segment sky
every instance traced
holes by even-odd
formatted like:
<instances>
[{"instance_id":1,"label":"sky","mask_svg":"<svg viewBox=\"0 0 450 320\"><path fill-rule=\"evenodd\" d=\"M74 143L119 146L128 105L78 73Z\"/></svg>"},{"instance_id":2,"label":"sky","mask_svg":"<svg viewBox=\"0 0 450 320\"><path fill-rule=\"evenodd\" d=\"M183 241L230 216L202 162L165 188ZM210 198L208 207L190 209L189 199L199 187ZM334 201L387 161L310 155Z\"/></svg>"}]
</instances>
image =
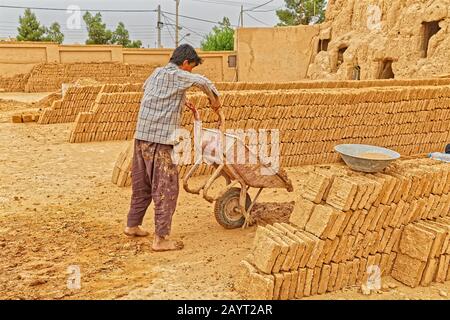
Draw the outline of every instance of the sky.
<instances>
[{"instance_id":1,"label":"sky","mask_svg":"<svg viewBox=\"0 0 450 320\"><path fill-rule=\"evenodd\" d=\"M9 6L51 8L64 9L59 11L41 10L32 10L43 25L48 26L54 22L58 22L65 36L64 44L84 43L87 37L87 33L84 23L81 18L81 25L77 21L77 15L75 11L67 12L67 8L75 6L82 10L86 9L99 10L156 10L159 4L164 13L162 20L165 25L162 30L162 43L164 47L174 47L175 0L38 0L0 0L0 34L0 38L16 37L17 33L18 19L25 9L5 8L1 6ZM224 16L229 17L232 25L238 25L241 7L244 4L244 10L250 10L255 7L270 1L270 3L251 11L245 11L244 18L244 27L264 27L273 26L279 22L275 10L284 7L284 0L247 0L243 1L235 0L180 0L180 15L211 21L209 22L180 17L180 39L198 48L203 36L211 31L215 24L211 22L221 21ZM104 21L109 29L114 30L119 22L123 22L130 33L131 40L141 40L144 47L153 48L157 46L157 12L101 12Z\"/></svg>"}]
</instances>

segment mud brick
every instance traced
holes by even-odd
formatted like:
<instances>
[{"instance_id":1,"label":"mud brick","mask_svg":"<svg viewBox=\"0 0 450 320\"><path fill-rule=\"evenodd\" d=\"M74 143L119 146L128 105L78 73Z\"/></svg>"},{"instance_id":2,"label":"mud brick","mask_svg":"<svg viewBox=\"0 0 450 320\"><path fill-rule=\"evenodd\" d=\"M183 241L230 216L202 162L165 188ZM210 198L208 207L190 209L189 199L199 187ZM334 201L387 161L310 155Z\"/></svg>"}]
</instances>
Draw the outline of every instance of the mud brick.
<instances>
[{"instance_id":1,"label":"mud brick","mask_svg":"<svg viewBox=\"0 0 450 320\"><path fill-rule=\"evenodd\" d=\"M278 242L271 238L269 231L265 228L261 226L257 228L253 244L253 248L252 251L255 257L254 263L257 268L261 271L267 274L271 273L278 257L281 253L281 246L280 242Z\"/></svg>"},{"instance_id":2,"label":"mud brick","mask_svg":"<svg viewBox=\"0 0 450 320\"><path fill-rule=\"evenodd\" d=\"M428 260L424 270L422 278L420 284L423 286L429 286L434 280L436 276L439 260L434 258L428 259Z\"/></svg>"},{"instance_id":3,"label":"mud brick","mask_svg":"<svg viewBox=\"0 0 450 320\"><path fill-rule=\"evenodd\" d=\"M236 288L244 295L249 299L256 300L273 300L274 284L274 277L271 275L262 275L257 273L255 268L247 261L243 260L240 264L241 271L236 284Z\"/></svg>"},{"instance_id":4,"label":"mud brick","mask_svg":"<svg viewBox=\"0 0 450 320\"><path fill-rule=\"evenodd\" d=\"M421 210L419 200L413 200L410 204L408 209L409 211L410 219L409 217L410 222L414 222L419 220L422 219L422 214L425 214L424 210L426 210L426 207ZM426 206L429 204L425 203L425 207Z\"/></svg>"},{"instance_id":5,"label":"mud brick","mask_svg":"<svg viewBox=\"0 0 450 320\"><path fill-rule=\"evenodd\" d=\"M339 243L341 239L340 237L335 237L337 238L333 239L330 247L324 258L324 263L329 264L330 264L331 261L339 245Z\"/></svg>"},{"instance_id":6,"label":"mud brick","mask_svg":"<svg viewBox=\"0 0 450 320\"><path fill-rule=\"evenodd\" d=\"M331 266L329 278L327 290L328 292L332 292L333 291L335 286L338 273L339 264L333 263L331 263Z\"/></svg>"},{"instance_id":7,"label":"mud brick","mask_svg":"<svg viewBox=\"0 0 450 320\"><path fill-rule=\"evenodd\" d=\"M435 281L438 282L442 283L446 280L450 262L450 256L445 254L444 254L439 257L439 264L437 270Z\"/></svg>"},{"instance_id":8,"label":"mud brick","mask_svg":"<svg viewBox=\"0 0 450 320\"><path fill-rule=\"evenodd\" d=\"M304 292L304 296L308 297L309 296L311 295L311 291L314 274L314 269L308 268L306 270L306 276Z\"/></svg>"},{"instance_id":9,"label":"mud brick","mask_svg":"<svg viewBox=\"0 0 450 320\"><path fill-rule=\"evenodd\" d=\"M403 211L400 218L399 223L401 225L406 225L412 222L413 212L411 212L410 207L411 207L410 204L405 202L404 204ZM420 203L418 209L419 211L421 207L422 209L424 204L425 204L425 201L426 200L422 199L418 201L422 204L420 206Z\"/></svg>"},{"instance_id":10,"label":"mud brick","mask_svg":"<svg viewBox=\"0 0 450 320\"><path fill-rule=\"evenodd\" d=\"M371 251L371 250L375 243L377 237L377 233L368 231L365 235L365 236L367 240L363 242L362 249L362 257L368 257Z\"/></svg>"},{"instance_id":11,"label":"mud brick","mask_svg":"<svg viewBox=\"0 0 450 320\"><path fill-rule=\"evenodd\" d=\"M304 191L303 196L306 199L318 204L324 199L325 192L329 189L332 181L331 177L326 176L321 174L317 172L311 172L308 180L304 187Z\"/></svg>"},{"instance_id":12,"label":"mud brick","mask_svg":"<svg viewBox=\"0 0 450 320\"><path fill-rule=\"evenodd\" d=\"M284 272L282 273L283 277L283 282L280 291L280 300L287 300L289 296L289 292L292 275L292 273L290 272Z\"/></svg>"},{"instance_id":13,"label":"mud brick","mask_svg":"<svg viewBox=\"0 0 450 320\"><path fill-rule=\"evenodd\" d=\"M311 291L311 295L317 295L319 289L319 285L322 271L322 267L315 267L314 270L314 274L312 282Z\"/></svg>"},{"instance_id":14,"label":"mud brick","mask_svg":"<svg viewBox=\"0 0 450 320\"><path fill-rule=\"evenodd\" d=\"M354 197L353 202L350 207L351 210L355 210L358 209L359 204L361 201L363 197L367 192L368 188L368 184L363 181L358 177L354 177L353 179L357 184L357 191Z\"/></svg>"},{"instance_id":15,"label":"mud brick","mask_svg":"<svg viewBox=\"0 0 450 320\"><path fill-rule=\"evenodd\" d=\"M280 298L281 289L283 282L284 278L282 274L280 273L275 273L274 276L274 288L273 299L275 300L279 300Z\"/></svg>"},{"instance_id":16,"label":"mud brick","mask_svg":"<svg viewBox=\"0 0 450 320\"><path fill-rule=\"evenodd\" d=\"M367 248L369 243L371 239L372 232L369 231L364 235L360 245L359 246L359 250L356 252L355 257L361 258L362 257L367 257L367 253L365 256L364 253L368 250Z\"/></svg>"},{"instance_id":17,"label":"mud brick","mask_svg":"<svg viewBox=\"0 0 450 320\"><path fill-rule=\"evenodd\" d=\"M367 211L372 206L380 195L380 191L381 192L383 187L383 183L380 183L379 180L378 180L371 176L366 177L373 182L374 188L373 191L369 196L364 207Z\"/></svg>"},{"instance_id":18,"label":"mud brick","mask_svg":"<svg viewBox=\"0 0 450 320\"><path fill-rule=\"evenodd\" d=\"M378 249L379 243L380 243L384 232L380 231L376 232L375 230L372 234L374 235L374 239L373 242L370 243L370 247L369 254L375 254L379 252Z\"/></svg>"},{"instance_id":19,"label":"mud brick","mask_svg":"<svg viewBox=\"0 0 450 320\"><path fill-rule=\"evenodd\" d=\"M272 269L272 273L276 273L280 272L282 266L285 260L290 248L288 244L284 241L275 233L271 230L267 228L266 229L269 236L270 237L277 242L280 247L280 253L277 257L274 264Z\"/></svg>"},{"instance_id":20,"label":"mud brick","mask_svg":"<svg viewBox=\"0 0 450 320\"><path fill-rule=\"evenodd\" d=\"M23 114L22 116L22 120L24 123L33 122L33 116L30 114Z\"/></svg>"},{"instance_id":21,"label":"mud brick","mask_svg":"<svg viewBox=\"0 0 450 320\"><path fill-rule=\"evenodd\" d=\"M365 217L363 224L362 223L360 230L358 231L364 234L365 234L372 221L376 215L378 210L377 207L371 207L368 213Z\"/></svg>"},{"instance_id":22,"label":"mud brick","mask_svg":"<svg viewBox=\"0 0 450 320\"><path fill-rule=\"evenodd\" d=\"M395 196L393 200L394 203L398 203L402 198L404 195L407 195L411 187L411 180L406 177L399 174L393 173L392 175L396 177L401 183L399 187L398 191Z\"/></svg>"},{"instance_id":23,"label":"mud brick","mask_svg":"<svg viewBox=\"0 0 450 320\"><path fill-rule=\"evenodd\" d=\"M344 268L344 273L342 281L342 288L349 286L349 282L352 270L352 266L353 262L352 261L348 261L344 263L343 263L345 267Z\"/></svg>"},{"instance_id":24,"label":"mud brick","mask_svg":"<svg viewBox=\"0 0 450 320\"><path fill-rule=\"evenodd\" d=\"M381 208L380 218L378 220L375 228L374 231L379 231L382 229L384 222L385 221L390 210L390 207L385 205L380 205L379 208Z\"/></svg>"},{"instance_id":25,"label":"mud brick","mask_svg":"<svg viewBox=\"0 0 450 320\"><path fill-rule=\"evenodd\" d=\"M372 231L374 231L377 225L379 220L382 216L384 210L382 209L385 207L380 206L376 208L376 212L369 225L367 229L367 230Z\"/></svg>"},{"instance_id":26,"label":"mud brick","mask_svg":"<svg viewBox=\"0 0 450 320\"><path fill-rule=\"evenodd\" d=\"M414 217L414 221L418 221L420 219L427 219L429 215L430 216L432 208L434 207L435 202L439 200L439 197L432 194L428 198L426 202L425 206L420 216L418 218L418 212L415 213Z\"/></svg>"},{"instance_id":27,"label":"mud brick","mask_svg":"<svg viewBox=\"0 0 450 320\"><path fill-rule=\"evenodd\" d=\"M361 213L361 210L358 210L354 211L347 211L346 214L346 220L348 215L349 217L347 224L344 220L345 225L346 223L345 227L343 230L341 227L340 233L337 235L343 235L352 233L353 228L355 224L360 217ZM341 231L342 229L342 233Z\"/></svg>"},{"instance_id":28,"label":"mud brick","mask_svg":"<svg viewBox=\"0 0 450 320\"><path fill-rule=\"evenodd\" d=\"M358 233L355 238L355 239L352 250L351 251L350 257L356 257L358 253L362 248L362 246L366 237L366 236L361 233Z\"/></svg>"},{"instance_id":29,"label":"mud brick","mask_svg":"<svg viewBox=\"0 0 450 320\"><path fill-rule=\"evenodd\" d=\"M394 201L394 200L399 192L401 192L401 190L402 180L397 177L398 176L392 175L391 176L393 179L395 184L394 185L393 191L391 193L386 203L388 204L391 203L398 203Z\"/></svg>"},{"instance_id":30,"label":"mud brick","mask_svg":"<svg viewBox=\"0 0 450 320\"><path fill-rule=\"evenodd\" d=\"M377 187L380 185L371 180L364 177L362 177L363 179L367 181L367 190L366 192L361 199L360 203L359 203L357 208L360 209L366 208L368 211L372 205L373 201L371 202L369 201L373 195L377 190Z\"/></svg>"},{"instance_id":31,"label":"mud brick","mask_svg":"<svg viewBox=\"0 0 450 320\"><path fill-rule=\"evenodd\" d=\"M423 272L425 268L426 262L415 259L407 255L399 253L396 258L391 274L393 278L413 288L418 286L422 278Z\"/></svg>"},{"instance_id":32,"label":"mud brick","mask_svg":"<svg viewBox=\"0 0 450 320\"><path fill-rule=\"evenodd\" d=\"M338 270L335 284L333 292L339 290L343 288L343 281L345 273L346 266L345 263L339 263L338 266Z\"/></svg>"},{"instance_id":33,"label":"mud brick","mask_svg":"<svg viewBox=\"0 0 450 320\"><path fill-rule=\"evenodd\" d=\"M307 262L306 266L312 268L316 266L320 266L321 265L321 261L319 261L319 259L321 255L324 248L325 241L319 239L316 243L316 245L313 250L309 261Z\"/></svg>"},{"instance_id":34,"label":"mud brick","mask_svg":"<svg viewBox=\"0 0 450 320\"><path fill-rule=\"evenodd\" d=\"M304 291L305 287L307 270L306 268L303 268L298 270L298 279L296 291L295 296L296 299L300 299L300 298L304 297Z\"/></svg>"},{"instance_id":35,"label":"mud brick","mask_svg":"<svg viewBox=\"0 0 450 320\"><path fill-rule=\"evenodd\" d=\"M333 223L331 228L328 234L327 235L328 239L332 240L336 238L341 228L343 223L346 218L347 214L345 212L339 211L334 211L337 216L335 222Z\"/></svg>"},{"instance_id":36,"label":"mud brick","mask_svg":"<svg viewBox=\"0 0 450 320\"><path fill-rule=\"evenodd\" d=\"M320 294L322 294L326 292L327 291L330 275L331 270L331 266L329 265L323 265L320 272L320 280L319 280L317 293Z\"/></svg>"},{"instance_id":37,"label":"mud brick","mask_svg":"<svg viewBox=\"0 0 450 320\"><path fill-rule=\"evenodd\" d=\"M368 261L367 258L363 258L359 259L358 279L357 283L361 284L363 283L367 273L367 265ZM367 279L366 280L367 282Z\"/></svg>"},{"instance_id":38,"label":"mud brick","mask_svg":"<svg viewBox=\"0 0 450 320\"><path fill-rule=\"evenodd\" d=\"M315 263L320 265L324 263L325 263L325 259L331 249L333 244L333 240L327 239L325 240L324 241L324 247L320 256L317 263Z\"/></svg>"},{"instance_id":39,"label":"mud brick","mask_svg":"<svg viewBox=\"0 0 450 320\"><path fill-rule=\"evenodd\" d=\"M338 245L332 258L332 261L338 263L340 263L342 260L345 253L346 253L347 245L349 239L349 235L345 235L341 237Z\"/></svg>"},{"instance_id":40,"label":"mud brick","mask_svg":"<svg viewBox=\"0 0 450 320\"><path fill-rule=\"evenodd\" d=\"M302 198L302 199L295 204L294 209L290 217L290 222L295 225L299 227L300 229L304 229L311 215L314 208L314 204L312 202Z\"/></svg>"},{"instance_id":41,"label":"mud brick","mask_svg":"<svg viewBox=\"0 0 450 320\"><path fill-rule=\"evenodd\" d=\"M416 207L412 210L416 210L415 211L413 215L413 221L417 221L423 218L427 215L426 210L428 210L428 214L431 210L431 208L432 204L428 209L426 209L427 201L424 199L418 199L420 200L415 200L413 206L415 206ZM434 196L433 199L434 201Z\"/></svg>"},{"instance_id":42,"label":"mud brick","mask_svg":"<svg viewBox=\"0 0 450 320\"><path fill-rule=\"evenodd\" d=\"M432 244L430 249L429 249L427 258L432 258L437 257L441 255L442 248L447 237L446 230L439 227L436 227L424 221L419 221L413 225L428 235L433 238ZM419 247L421 245L415 244ZM420 257L414 257L418 259ZM422 236L421 241L424 236Z\"/></svg>"},{"instance_id":43,"label":"mud brick","mask_svg":"<svg viewBox=\"0 0 450 320\"><path fill-rule=\"evenodd\" d=\"M355 239L356 241L356 236L350 235L349 234L348 239L345 251L343 254L343 260L346 260L354 258L352 255L354 247Z\"/></svg>"},{"instance_id":44,"label":"mud brick","mask_svg":"<svg viewBox=\"0 0 450 320\"><path fill-rule=\"evenodd\" d=\"M297 288L299 274L298 271L292 271L291 281L289 289L289 292L288 299L291 300L295 298L295 296Z\"/></svg>"},{"instance_id":45,"label":"mud brick","mask_svg":"<svg viewBox=\"0 0 450 320\"><path fill-rule=\"evenodd\" d=\"M360 265L359 259L355 259L357 258L353 259L352 264L351 271L348 284L350 286L352 286L356 284L358 279L359 263Z\"/></svg>"},{"instance_id":46,"label":"mud brick","mask_svg":"<svg viewBox=\"0 0 450 320\"><path fill-rule=\"evenodd\" d=\"M12 118L12 123L21 123L23 122L22 115L13 115Z\"/></svg>"},{"instance_id":47,"label":"mud brick","mask_svg":"<svg viewBox=\"0 0 450 320\"><path fill-rule=\"evenodd\" d=\"M350 211L352 210L345 212L344 213L345 217L337 234L339 236L341 236L347 228L347 227L350 222L352 218L356 221L357 216L353 217L354 211ZM354 222L353 223L354 225Z\"/></svg>"},{"instance_id":48,"label":"mud brick","mask_svg":"<svg viewBox=\"0 0 450 320\"><path fill-rule=\"evenodd\" d=\"M284 229L292 240L293 240L298 244L298 248L292 266L293 270L297 270L300 266L301 261L306 250L306 242L296 234L297 229L296 229L290 225L285 223L280 223L282 224L273 224L275 225L279 225L280 228L284 228Z\"/></svg>"},{"instance_id":49,"label":"mud brick","mask_svg":"<svg viewBox=\"0 0 450 320\"><path fill-rule=\"evenodd\" d=\"M432 249L435 236L432 232L428 231L424 228L422 228L417 224L410 224L404 228L402 236L400 242L400 252L418 260L423 261L427 261Z\"/></svg>"},{"instance_id":50,"label":"mud brick","mask_svg":"<svg viewBox=\"0 0 450 320\"><path fill-rule=\"evenodd\" d=\"M387 254L382 253L381 256L380 267L382 275L387 275L387 268L389 261L389 255Z\"/></svg>"},{"instance_id":51,"label":"mud brick","mask_svg":"<svg viewBox=\"0 0 450 320\"><path fill-rule=\"evenodd\" d=\"M305 242L306 245L304 253L300 261L299 268L304 268L310 259L313 251L316 246L316 242L319 240L317 237L310 235L305 232L299 231L298 231L294 234L296 235Z\"/></svg>"},{"instance_id":52,"label":"mud brick","mask_svg":"<svg viewBox=\"0 0 450 320\"><path fill-rule=\"evenodd\" d=\"M300 245L299 241L297 241L297 237L293 234L286 228L282 224L276 223L272 226L279 231L282 236L282 239L290 246L290 250L281 269L281 270L285 271L294 270L298 269L299 261L301 257L298 257L298 252ZM304 248L300 248L300 250L302 249Z\"/></svg>"},{"instance_id":53,"label":"mud brick","mask_svg":"<svg viewBox=\"0 0 450 320\"><path fill-rule=\"evenodd\" d=\"M382 198L381 196L380 203L383 204L390 204L389 200L394 190L396 183L396 178L391 176L380 173L378 173L374 174L380 176L385 179L386 183L385 188L381 194Z\"/></svg>"},{"instance_id":54,"label":"mud brick","mask_svg":"<svg viewBox=\"0 0 450 320\"><path fill-rule=\"evenodd\" d=\"M316 205L313 210L311 216L306 225L305 230L315 235L320 238L323 238L324 233L327 228L328 224L331 224L334 210L331 206L320 205Z\"/></svg>"},{"instance_id":55,"label":"mud brick","mask_svg":"<svg viewBox=\"0 0 450 320\"><path fill-rule=\"evenodd\" d=\"M397 253L393 252L392 251L389 255L389 259L387 267L387 274L391 274L393 267L394 264L397 257Z\"/></svg>"},{"instance_id":56,"label":"mud brick","mask_svg":"<svg viewBox=\"0 0 450 320\"><path fill-rule=\"evenodd\" d=\"M387 228L390 224L391 220L392 220L396 210L397 206L396 204L392 204L388 206L389 208L389 210L386 216L386 218L383 224L383 228Z\"/></svg>"},{"instance_id":57,"label":"mud brick","mask_svg":"<svg viewBox=\"0 0 450 320\"><path fill-rule=\"evenodd\" d=\"M355 235L360 231L361 227L365 220L368 214L368 211L364 209L358 212L358 218L354 224L352 228L351 234L354 235ZM355 213L357 212L356 210Z\"/></svg>"},{"instance_id":58,"label":"mud brick","mask_svg":"<svg viewBox=\"0 0 450 320\"><path fill-rule=\"evenodd\" d=\"M399 241L402 234L402 229L398 228L394 229L393 229L392 233L390 236L385 249L384 251L385 253L389 253L392 251Z\"/></svg>"},{"instance_id":59,"label":"mud brick","mask_svg":"<svg viewBox=\"0 0 450 320\"><path fill-rule=\"evenodd\" d=\"M405 202L404 201L400 201L396 206L393 215L392 220L391 220L389 225L392 227L399 227L402 214L405 206ZM394 206L396 205L394 204L393 204Z\"/></svg>"},{"instance_id":60,"label":"mud brick","mask_svg":"<svg viewBox=\"0 0 450 320\"><path fill-rule=\"evenodd\" d=\"M357 185L352 181L343 177L336 177L333 182L326 200L327 203L339 210L345 211L349 210L356 194L357 190Z\"/></svg>"}]
</instances>

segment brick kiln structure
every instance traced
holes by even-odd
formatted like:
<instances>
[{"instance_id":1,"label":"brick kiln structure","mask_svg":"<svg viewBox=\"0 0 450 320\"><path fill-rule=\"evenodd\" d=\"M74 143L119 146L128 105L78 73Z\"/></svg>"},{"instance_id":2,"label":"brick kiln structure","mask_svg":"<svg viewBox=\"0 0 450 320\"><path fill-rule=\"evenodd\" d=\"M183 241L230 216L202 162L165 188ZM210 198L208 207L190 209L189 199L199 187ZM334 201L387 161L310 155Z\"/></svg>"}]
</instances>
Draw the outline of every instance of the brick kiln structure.
<instances>
[{"instance_id":1,"label":"brick kiln structure","mask_svg":"<svg viewBox=\"0 0 450 320\"><path fill-rule=\"evenodd\" d=\"M450 165L430 159L404 160L387 168L383 173L367 174L353 172L344 167L315 168L301 193L303 197L296 205L289 224L281 223L257 228L251 253L240 265L240 273L234 284L244 297L252 299L295 299L335 291L347 287L367 283L371 266L376 266L383 276L388 275L412 287L450 280Z\"/></svg>"},{"instance_id":2,"label":"brick kiln structure","mask_svg":"<svg viewBox=\"0 0 450 320\"><path fill-rule=\"evenodd\" d=\"M356 79L412 78L446 75L450 75L450 65L448 55L450 48L450 0L433 1L429 0L412 0L408 1L388 0L329 0L325 23L320 25L320 34L315 40L315 54L308 70L308 78L315 79L339 79L343 80Z\"/></svg>"}]
</instances>

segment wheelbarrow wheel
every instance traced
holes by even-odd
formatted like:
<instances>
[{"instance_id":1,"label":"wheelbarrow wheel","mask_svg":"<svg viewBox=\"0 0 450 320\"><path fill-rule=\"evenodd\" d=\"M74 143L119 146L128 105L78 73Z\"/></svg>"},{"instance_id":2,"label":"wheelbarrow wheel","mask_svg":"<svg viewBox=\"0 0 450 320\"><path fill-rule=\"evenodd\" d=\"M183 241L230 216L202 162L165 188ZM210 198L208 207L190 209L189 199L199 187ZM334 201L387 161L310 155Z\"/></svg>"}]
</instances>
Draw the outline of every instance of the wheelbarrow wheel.
<instances>
[{"instance_id":1,"label":"wheelbarrow wheel","mask_svg":"<svg viewBox=\"0 0 450 320\"><path fill-rule=\"evenodd\" d=\"M214 209L215 217L218 223L222 226L227 229L233 229L237 228L242 227L245 221L245 217L240 210L239 205L239 201L241 189L239 188L232 188L216 200ZM245 208L248 209L251 203L251 199L248 193L246 195L246 201Z\"/></svg>"}]
</instances>

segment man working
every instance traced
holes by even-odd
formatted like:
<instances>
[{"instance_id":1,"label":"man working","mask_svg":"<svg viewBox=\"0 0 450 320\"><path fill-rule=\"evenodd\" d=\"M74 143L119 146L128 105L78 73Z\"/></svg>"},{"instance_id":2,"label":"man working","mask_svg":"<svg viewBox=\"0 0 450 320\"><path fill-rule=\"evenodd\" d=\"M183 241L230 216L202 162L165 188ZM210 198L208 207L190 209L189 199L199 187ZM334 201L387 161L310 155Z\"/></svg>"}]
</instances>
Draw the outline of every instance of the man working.
<instances>
[{"instance_id":1,"label":"man working","mask_svg":"<svg viewBox=\"0 0 450 320\"><path fill-rule=\"evenodd\" d=\"M161 68L157 68L144 84L144 93L139 112L134 145L134 153L132 165L132 196L125 234L131 236L147 236L148 232L141 228L144 216L152 200L154 201L155 213L155 234L152 249L156 251L178 250L183 248L183 243L179 241L174 241L167 238L170 233L173 214L175 211L179 190L178 171L170 156L175 142L175 132L179 127L183 105L188 106L194 113L196 119L198 120L198 113L194 106L186 101L186 91L193 86L200 88L209 98L211 106L217 113L220 107L219 94L212 82L203 76L191 73L192 69L203 62L197 54L194 48L189 45L185 44L175 49L168 65Z\"/></svg>"}]
</instances>

